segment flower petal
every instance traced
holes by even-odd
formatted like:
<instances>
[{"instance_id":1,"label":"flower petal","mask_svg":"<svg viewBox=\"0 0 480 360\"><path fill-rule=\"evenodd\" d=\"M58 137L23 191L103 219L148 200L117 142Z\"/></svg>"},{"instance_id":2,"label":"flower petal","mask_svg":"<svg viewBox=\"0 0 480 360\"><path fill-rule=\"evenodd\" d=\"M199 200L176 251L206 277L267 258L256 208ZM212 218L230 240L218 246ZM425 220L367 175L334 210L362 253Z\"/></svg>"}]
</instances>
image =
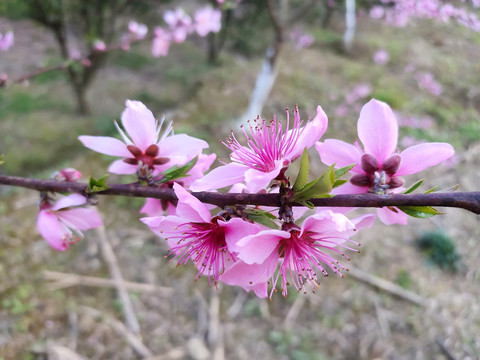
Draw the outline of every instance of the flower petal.
<instances>
[{"instance_id":1,"label":"flower petal","mask_svg":"<svg viewBox=\"0 0 480 360\"><path fill-rule=\"evenodd\" d=\"M321 106L317 106L317 114L314 119L310 121L306 124L299 137L296 143L295 148L287 159L288 160L292 161L299 157L302 153L305 148L309 148L313 146L324 134L328 126L328 118Z\"/></svg>"},{"instance_id":2,"label":"flower petal","mask_svg":"<svg viewBox=\"0 0 480 360\"><path fill-rule=\"evenodd\" d=\"M185 219L183 219L177 216L156 216L150 217L140 218L140 220L150 228L150 230L162 238L167 239L172 233L176 233L176 228L180 225L185 223Z\"/></svg>"},{"instance_id":3,"label":"flower petal","mask_svg":"<svg viewBox=\"0 0 480 360\"><path fill-rule=\"evenodd\" d=\"M183 186L187 188L194 182L204 176L204 172L208 170L216 158L216 154L210 154L208 155L200 154L197 162L193 168L187 173L188 177L182 178Z\"/></svg>"},{"instance_id":4,"label":"flower petal","mask_svg":"<svg viewBox=\"0 0 480 360\"><path fill-rule=\"evenodd\" d=\"M51 209L53 211L69 207L81 205L85 204L87 200L85 196L78 194L71 194L69 195L64 197L58 200Z\"/></svg>"},{"instance_id":5,"label":"flower petal","mask_svg":"<svg viewBox=\"0 0 480 360\"><path fill-rule=\"evenodd\" d=\"M37 222L37 227L42 237L55 249L61 251L68 249L68 245L66 241L63 240L63 235L61 225L56 215L48 211L40 211L38 215Z\"/></svg>"},{"instance_id":6,"label":"flower petal","mask_svg":"<svg viewBox=\"0 0 480 360\"><path fill-rule=\"evenodd\" d=\"M282 238L290 238L290 233L282 230L266 230L256 234L247 236L238 241L237 244L238 257L248 264L255 264L253 263L262 264L274 251ZM276 254L276 255L278 259L278 254Z\"/></svg>"},{"instance_id":7,"label":"flower petal","mask_svg":"<svg viewBox=\"0 0 480 360\"><path fill-rule=\"evenodd\" d=\"M206 191L226 187L243 181L245 172L250 168L239 164L231 163L226 165L217 167L203 177L194 182L189 188L193 191Z\"/></svg>"},{"instance_id":8,"label":"flower petal","mask_svg":"<svg viewBox=\"0 0 480 360\"><path fill-rule=\"evenodd\" d=\"M211 221L211 216L210 212L203 203L193 196L181 186L177 183L174 183L173 188L178 199L177 212L178 216L187 220L190 222L205 222L207 223Z\"/></svg>"},{"instance_id":9,"label":"flower petal","mask_svg":"<svg viewBox=\"0 0 480 360\"><path fill-rule=\"evenodd\" d=\"M428 167L436 165L445 160L453 156L455 152L452 146L447 143L424 143L412 146L402 151L400 155L402 160L399 168L395 174L397 176L413 174L423 170Z\"/></svg>"},{"instance_id":10,"label":"flower petal","mask_svg":"<svg viewBox=\"0 0 480 360\"><path fill-rule=\"evenodd\" d=\"M340 232L344 232L355 228L355 226L345 215L328 210L324 210L310 216L303 222L302 227L301 233L310 232L321 235L324 234Z\"/></svg>"},{"instance_id":11,"label":"flower petal","mask_svg":"<svg viewBox=\"0 0 480 360\"><path fill-rule=\"evenodd\" d=\"M108 171L108 172L116 174L132 174L136 173L138 166L125 163L123 160L116 160L109 166Z\"/></svg>"},{"instance_id":12,"label":"flower petal","mask_svg":"<svg viewBox=\"0 0 480 360\"><path fill-rule=\"evenodd\" d=\"M341 168L349 165L356 164L354 168L351 171L355 173L364 173L360 165L362 153L355 146L340 140L334 139L328 139L323 142L318 142L314 145L320 156L322 162L327 165L336 164L335 168Z\"/></svg>"},{"instance_id":13,"label":"flower petal","mask_svg":"<svg viewBox=\"0 0 480 360\"><path fill-rule=\"evenodd\" d=\"M155 216L161 216L164 212L160 199L151 198L147 198L143 206L140 210L140 214L145 214L150 217Z\"/></svg>"},{"instance_id":14,"label":"flower petal","mask_svg":"<svg viewBox=\"0 0 480 360\"><path fill-rule=\"evenodd\" d=\"M159 156L166 157L180 157L189 160L200 154L201 154L202 150L209 147L208 143L203 140L183 134L176 134L165 138L158 143L160 149Z\"/></svg>"},{"instance_id":15,"label":"flower petal","mask_svg":"<svg viewBox=\"0 0 480 360\"><path fill-rule=\"evenodd\" d=\"M143 151L149 146L156 143L158 137L156 120L153 114L142 102L138 101L126 100L126 108L123 112L121 118L123 127L131 138L135 145Z\"/></svg>"},{"instance_id":16,"label":"flower petal","mask_svg":"<svg viewBox=\"0 0 480 360\"><path fill-rule=\"evenodd\" d=\"M397 147L398 135L398 126L397 121L393 112L389 105L377 100L373 99L361 108L359 120L357 124L358 135L364 147L365 152L374 156L377 160L380 166L387 157L394 153Z\"/></svg>"},{"instance_id":17,"label":"flower petal","mask_svg":"<svg viewBox=\"0 0 480 360\"><path fill-rule=\"evenodd\" d=\"M128 150L125 143L117 139L112 137L96 136L87 136L79 136L78 139L82 142L84 146L94 151L104 154L112 156L125 157L132 157L132 154Z\"/></svg>"},{"instance_id":18,"label":"flower petal","mask_svg":"<svg viewBox=\"0 0 480 360\"><path fill-rule=\"evenodd\" d=\"M103 223L99 215L97 210L94 208L76 208L74 209L64 210L57 213L58 218L62 220L69 228L73 229L75 228L79 230L87 230L103 226Z\"/></svg>"},{"instance_id":19,"label":"flower petal","mask_svg":"<svg viewBox=\"0 0 480 360\"><path fill-rule=\"evenodd\" d=\"M380 220L381 221L385 224L387 225L398 224L406 225L407 223L408 215L397 209L397 213L391 210L387 207L377 208L377 215Z\"/></svg>"},{"instance_id":20,"label":"flower petal","mask_svg":"<svg viewBox=\"0 0 480 360\"><path fill-rule=\"evenodd\" d=\"M276 160L275 163L275 167L272 171L268 172L264 172L259 170L253 169L248 169L245 173L245 180L247 189L251 193L256 193L262 189L266 189L270 182L277 177L283 167L283 160Z\"/></svg>"},{"instance_id":21,"label":"flower petal","mask_svg":"<svg viewBox=\"0 0 480 360\"><path fill-rule=\"evenodd\" d=\"M246 236L251 235L258 233L262 229L256 224L250 223L243 220L239 218L233 218L227 222L219 221L218 225L224 228L225 234L225 239L228 247L230 251L236 251L236 245L239 240Z\"/></svg>"}]
</instances>

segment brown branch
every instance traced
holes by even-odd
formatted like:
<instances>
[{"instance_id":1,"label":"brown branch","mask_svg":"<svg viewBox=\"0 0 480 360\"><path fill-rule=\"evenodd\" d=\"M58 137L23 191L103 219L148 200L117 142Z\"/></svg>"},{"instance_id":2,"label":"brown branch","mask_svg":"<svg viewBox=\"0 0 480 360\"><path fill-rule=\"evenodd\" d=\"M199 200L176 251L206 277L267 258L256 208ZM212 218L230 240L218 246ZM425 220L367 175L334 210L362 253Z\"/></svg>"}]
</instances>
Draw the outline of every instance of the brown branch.
<instances>
[{"instance_id":1,"label":"brown branch","mask_svg":"<svg viewBox=\"0 0 480 360\"><path fill-rule=\"evenodd\" d=\"M319 207L373 207L396 206L432 206L461 208L480 215L480 191L464 192L417 194L390 194L386 195L366 194L338 195L331 198L320 198L311 200L314 206ZM222 208L228 205L245 205L280 206L280 199L278 194L215 193L211 192L196 192L191 194L203 202L216 205ZM62 193L78 193L89 196L88 188L86 184L74 182L60 182L56 181L0 175L0 185L7 185L28 188L43 191ZM160 188L153 186L143 186L136 183L130 184L118 184L112 185L106 190L94 193L100 195L116 195L173 200L177 199L173 190ZM293 206L302 206L294 203Z\"/></svg>"}]
</instances>

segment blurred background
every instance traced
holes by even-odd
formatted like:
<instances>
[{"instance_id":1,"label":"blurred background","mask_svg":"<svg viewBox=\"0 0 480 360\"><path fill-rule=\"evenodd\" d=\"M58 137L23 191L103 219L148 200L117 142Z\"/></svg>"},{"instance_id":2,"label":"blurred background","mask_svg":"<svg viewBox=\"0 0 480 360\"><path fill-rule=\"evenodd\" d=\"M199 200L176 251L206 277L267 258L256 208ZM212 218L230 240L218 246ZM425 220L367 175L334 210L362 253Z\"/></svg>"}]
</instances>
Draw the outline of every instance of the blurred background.
<instances>
[{"instance_id":1,"label":"blurred background","mask_svg":"<svg viewBox=\"0 0 480 360\"><path fill-rule=\"evenodd\" d=\"M112 158L85 149L77 139L78 135L117 136L112 120L119 119L127 98L141 101L158 116L174 122L175 133L186 133L207 140L219 159L228 160L228 151L219 141L257 115L285 117L284 110L298 104L303 119L315 116L316 105L321 105L329 117L329 128L324 138L339 138L351 143L356 137L356 124L361 107L372 97L387 102L396 113L400 128L399 149L424 141L447 141L455 147L456 158L420 174L425 180L424 191L434 186L446 188L460 183L460 191L477 191L480 160L480 26L474 22L480 11L475 1L450 1L469 16L445 17L420 16L407 19L404 24L387 18L394 5L371 1L340 1L252 0L216 2L184 1L0 0L0 33L14 31L15 44L0 54L0 73L8 76L7 86L0 89L0 153L6 156L0 174L46 178L62 167L74 167L87 177L103 177ZM270 301L223 284L212 290L206 278L195 281L195 267L177 268L165 258L168 246L139 221L143 199L101 197L98 207L105 224L105 231L88 231L86 238L66 252L56 252L40 237L35 225L39 196L35 191L0 187L0 359L316 359L480 359L480 273L477 262L480 257L478 216L449 208L446 215L423 220L409 219L409 226L385 226L379 223L353 238L363 244L359 254L352 254L351 271L342 279L334 276L324 279L315 294L298 294L291 288L287 299L276 293ZM203 37L193 34L182 43L172 44L167 56L153 57L151 49L155 26L165 26L164 12L182 7L189 15L206 4L222 10L222 30ZM102 39L108 47L120 44L131 20L147 25L150 33L142 40L132 42L129 50L93 51L94 40ZM136 283L127 289L139 327L137 334L124 319L125 303L112 282L112 267L120 270L124 280ZM22 81L23 75L60 64L65 66ZM323 171L318 154L310 153L313 171ZM135 178L110 176L108 182L132 182ZM355 6L355 24L351 22L352 2ZM410 177L408 185L421 178Z\"/></svg>"}]
</instances>

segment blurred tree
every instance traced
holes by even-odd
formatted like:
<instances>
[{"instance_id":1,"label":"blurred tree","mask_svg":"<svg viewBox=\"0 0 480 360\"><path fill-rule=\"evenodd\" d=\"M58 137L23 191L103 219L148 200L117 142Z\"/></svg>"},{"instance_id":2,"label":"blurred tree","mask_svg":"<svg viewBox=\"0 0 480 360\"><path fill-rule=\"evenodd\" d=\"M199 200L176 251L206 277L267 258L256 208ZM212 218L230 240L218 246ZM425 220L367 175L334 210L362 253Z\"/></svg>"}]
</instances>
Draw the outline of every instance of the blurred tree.
<instances>
[{"instance_id":1,"label":"blurred tree","mask_svg":"<svg viewBox=\"0 0 480 360\"><path fill-rule=\"evenodd\" d=\"M149 1L144 0L24 0L6 0L0 10L0 14L13 18L23 18L30 19L45 27L53 34L59 49L61 57L67 62L66 71L68 80L76 100L78 114L87 115L90 111L86 96L86 92L95 75L108 56L107 52L95 51L94 46L95 40L100 39L108 44L118 37L121 30L119 24L126 22L124 18L139 14L145 13L154 6L169 2L168 0ZM87 60L86 65L79 62L68 62L72 57L72 50L81 51L83 59Z\"/></svg>"}]
</instances>

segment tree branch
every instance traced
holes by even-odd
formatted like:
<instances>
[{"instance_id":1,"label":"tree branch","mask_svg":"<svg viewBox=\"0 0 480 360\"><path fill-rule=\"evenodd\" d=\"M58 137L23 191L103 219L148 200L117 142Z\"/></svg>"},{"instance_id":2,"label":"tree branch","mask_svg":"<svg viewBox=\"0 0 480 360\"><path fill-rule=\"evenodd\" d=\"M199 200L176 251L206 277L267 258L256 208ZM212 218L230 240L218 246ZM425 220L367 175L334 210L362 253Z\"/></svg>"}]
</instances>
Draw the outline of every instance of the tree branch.
<instances>
[{"instance_id":1,"label":"tree branch","mask_svg":"<svg viewBox=\"0 0 480 360\"><path fill-rule=\"evenodd\" d=\"M311 200L314 206L321 207L373 207L396 206L432 206L461 208L480 215L480 191L475 192L434 193L424 194L388 194L384 195L368 194L337 195L331 198L320 198ZM216 205L222 208L228 205L245 205L280 206L280 199L278 194L219 193L207 192L195 192L191 194L203 202ZM60 182L52 180L47 180L0 175L0 185L7 185L27 188L44 191L63 193L78 193L88 196L89 194L87 185L75 182ZM112 185L106 190L93 193L100 195L118 195L173 200L177 199L173 190L130 183L132 184L118 184ZM293 206L302 206L294 203Z\"/></svg>"}]
</instances>

